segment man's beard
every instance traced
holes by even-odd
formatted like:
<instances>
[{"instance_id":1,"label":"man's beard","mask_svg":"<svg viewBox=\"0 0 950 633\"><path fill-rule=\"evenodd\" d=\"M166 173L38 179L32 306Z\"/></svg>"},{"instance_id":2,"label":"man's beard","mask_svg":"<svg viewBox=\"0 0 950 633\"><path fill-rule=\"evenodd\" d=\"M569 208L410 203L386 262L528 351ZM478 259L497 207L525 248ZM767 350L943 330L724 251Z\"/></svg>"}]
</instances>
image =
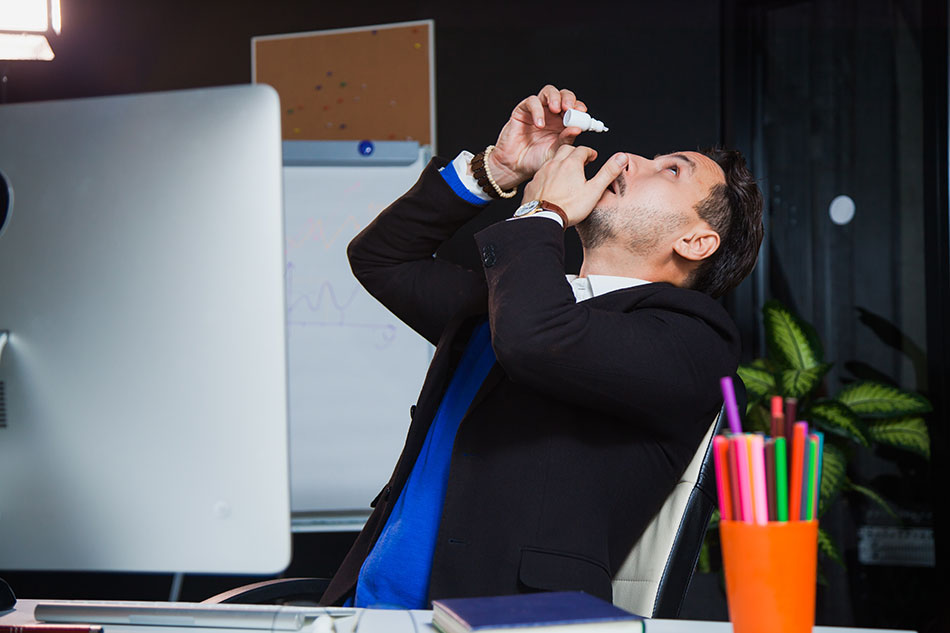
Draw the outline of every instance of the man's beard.
<instances>
[{"instance_id":1,"label":"man's beard","mask_svg":"<svg viewBox=\"0 0 950 633\"><path fill-rule=\"evenodd\" d=\"M634 254L643 255L652 252L657 246L661 237L670 227L671 222L675 222L675 218L669 214L645 207L637 207L621 211L617 206L594 207L585 220L575 225L584 250L595 249L607 242L617 241Z\"/></svg>"},{"instance_id":2,"label":"man's beard","mask_svg":"<svg viewBox=\"0 0 950 633\"><path fill-rule=\"evenodd\" d=\"M601 245L606 241L616 236L609 220L610 211L602 207L595 207L587 217L575 226L582 245L587 251L596 248Z\"/></svg>"}]
</instances>

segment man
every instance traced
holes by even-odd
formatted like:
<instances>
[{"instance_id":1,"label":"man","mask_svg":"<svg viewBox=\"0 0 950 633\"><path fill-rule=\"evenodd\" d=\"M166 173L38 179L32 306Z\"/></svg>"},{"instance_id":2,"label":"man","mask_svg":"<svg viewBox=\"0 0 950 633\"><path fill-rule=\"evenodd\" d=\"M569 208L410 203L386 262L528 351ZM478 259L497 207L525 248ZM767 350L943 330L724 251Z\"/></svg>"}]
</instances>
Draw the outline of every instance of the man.
<instances>
[{"instance_id":1,"label":"man","mask_svg":"<svg viewBox=\"0 0 950 633\"><path fill-rule=\"evenodd\" d=\"M572 92L548 86L517 105L494 146L474 158L465 151L450 164L435 158L412 189L383 212L350 245L348 252L356 278L378 299L437 348L413 414L405 448L368 521L324 595L324 602L423 609L435 598L575 589L611 600L611 578L690 461L721 404L717 379L735 372L739 353L738 332L722 308L712 299L736 285L753 267L761 237L761 194L736 152L684 152L648 159L628 153L612 156L589 181L583 171L597 152L572 144L581 129L563 127L560 116L566 108L587 109ZM525 180L524 205L510 221L499 222L475 235L483 259L480 270L467 270L432 255L488 198L508 195ZM563 230L576 225L585 251L579 277L564 276Z\"/></svg>"}]
</instances>

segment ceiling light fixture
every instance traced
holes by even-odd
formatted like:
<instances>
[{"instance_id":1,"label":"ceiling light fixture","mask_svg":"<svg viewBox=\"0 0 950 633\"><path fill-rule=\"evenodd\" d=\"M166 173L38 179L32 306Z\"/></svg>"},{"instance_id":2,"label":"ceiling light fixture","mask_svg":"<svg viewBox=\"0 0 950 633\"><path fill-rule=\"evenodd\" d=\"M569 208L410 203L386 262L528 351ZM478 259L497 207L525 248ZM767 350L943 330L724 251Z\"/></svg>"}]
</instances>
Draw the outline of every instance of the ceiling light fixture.
<instances>
[{"instance_id":1,"label":"ceiling light fixture","mask_svg":"<svg viewBox=\"0 0 950 633\"><path fill-rule=\"evenodd\" d=\"M61 28L61 13L60 0L0 0L0 60L34 60L51 61L55 57L49 39L52 34L59 35Z\"/></svg>"}]
</instances>

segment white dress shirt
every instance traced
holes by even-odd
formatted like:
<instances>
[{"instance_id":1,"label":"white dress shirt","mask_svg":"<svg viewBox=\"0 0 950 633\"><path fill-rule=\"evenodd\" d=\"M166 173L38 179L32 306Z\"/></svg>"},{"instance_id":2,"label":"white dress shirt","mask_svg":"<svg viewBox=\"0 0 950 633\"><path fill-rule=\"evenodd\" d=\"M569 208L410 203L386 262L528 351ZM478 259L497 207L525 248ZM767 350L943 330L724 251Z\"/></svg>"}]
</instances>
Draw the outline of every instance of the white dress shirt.
<instances>
[{"instance_id":1,"label":"white dress shirt","mask_svg":"<svg viewBox=\"0 0 950 633\"><path fill-rule=\"evenodd\" d=\"M571 284L577 303L582 301L617 290L652 283L648 281L634 278L603 275L590 275L583 277L568 274L565 279Z\"/></svg>"}]
</instances>

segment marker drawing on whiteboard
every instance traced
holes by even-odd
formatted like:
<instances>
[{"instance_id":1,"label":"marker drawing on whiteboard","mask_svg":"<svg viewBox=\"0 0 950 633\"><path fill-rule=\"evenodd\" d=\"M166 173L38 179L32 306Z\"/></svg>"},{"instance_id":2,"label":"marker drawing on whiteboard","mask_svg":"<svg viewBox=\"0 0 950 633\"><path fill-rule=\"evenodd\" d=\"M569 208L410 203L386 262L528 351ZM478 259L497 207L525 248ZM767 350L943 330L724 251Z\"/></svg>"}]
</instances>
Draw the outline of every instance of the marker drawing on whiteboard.
<instances>
[{"instance_id":1,"label":"marker drawing on whiteboard","mask_svg":"<svg viewBox=\"0 0 950 633\"><path fill-rule=\"evenodd\" d=\"M341 241L346 242L363 228L355 216L351 213L338 225L330 231L322 218L309 217L301 230L287 236L286 241L287 254L289 254L311 242L318 244L325 251L329 251ZM359 185L355 185L345 192L351 193L359 189Z\"/></svg>"},{"instance_id":2,"label":"marker drawing on whiteboard","mask_svg":"<svg viewBox=\"0 0 950 633\"><path fill-rule=\"evenodd\" d=\"M379 334L381 340L373 344L378 349L384 349L392 343L396 336L396 327L393 323L353 322L347 320L346 312L359 294L359 288L355 288L342 300L338 297L335 289L329 281L322 281L315 292L295 294L294 288L296 267L293 262L288 262L286 269L287 326L305 327L330 327L368 330Z\"/></svg>"}]
</instances>

